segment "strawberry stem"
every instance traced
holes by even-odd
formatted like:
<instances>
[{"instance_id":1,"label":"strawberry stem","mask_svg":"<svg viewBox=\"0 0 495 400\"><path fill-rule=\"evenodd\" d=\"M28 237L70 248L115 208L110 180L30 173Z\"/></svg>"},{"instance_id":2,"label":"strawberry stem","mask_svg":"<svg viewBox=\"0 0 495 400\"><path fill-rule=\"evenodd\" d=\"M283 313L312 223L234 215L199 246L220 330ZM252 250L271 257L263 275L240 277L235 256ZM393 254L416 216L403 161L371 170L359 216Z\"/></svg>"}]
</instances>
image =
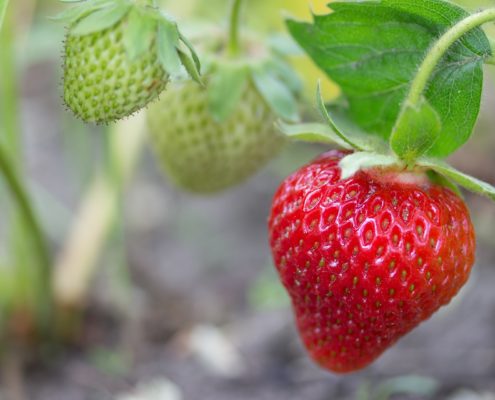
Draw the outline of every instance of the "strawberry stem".
<instances>
[{"instance_id":1,"label":"strawberry stem","mask_svg":"<svg viewBox=\"0 0 495 400\"><path fill-rule=\"evenodd\" d=\"M488 22L495 20L495 7L472 15L459 22L444 34L429 51L425 59L420 67L411 87L409 94L405 102L405 106L417 105L420 101L424 91L436 67L452 45L470 31Z\"/></svg>"},{"instance_id":2,"label":"strawberry stem","mask_svg":"<svg viewBox=\"0 0 495 400\"><path fill-rule=\"evenodd\" d=\"M232 0L232 3L230 17L228 53L230 56L235 57L238 55L240 50L239 37L240 24L241 10L243 4L243 0Z\"/></svg>"}]
</instances>

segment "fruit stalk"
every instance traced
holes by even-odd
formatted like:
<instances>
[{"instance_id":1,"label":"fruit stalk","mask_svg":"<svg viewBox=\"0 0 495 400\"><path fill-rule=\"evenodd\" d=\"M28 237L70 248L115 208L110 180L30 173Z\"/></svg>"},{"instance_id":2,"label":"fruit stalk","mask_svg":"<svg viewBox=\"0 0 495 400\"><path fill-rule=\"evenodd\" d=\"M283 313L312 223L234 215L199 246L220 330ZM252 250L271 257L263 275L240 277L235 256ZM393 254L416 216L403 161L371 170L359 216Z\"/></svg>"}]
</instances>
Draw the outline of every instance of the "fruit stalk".
<instances>
[{"instance_id":1,"label":"fruit stalk","mask_svg":"<svg viewBox=\"0 0 495 400\"><path fill-rule=\"evenodd\" d=\"M243 4L243 0L232 0L232 4L231 8L229 34L228 53L233 57L237 56L240 50L239 37L241 10Z\"/></svg>"},{"instance_id":2,"label":"fruit stalk","mask_svg":"<svg viewBox=\"0 0 495 400\"><path fill-rule=\"evenodd\" d=\"M404 104L412 106L418 105L429 80L438 64L453 44L460 39L467 33L476 28L488 22L495 20L495 7L472 15L459 22L444 34L436 43L429 52L427 56L420 67L418 72L413 82L408 96Z\"/></svg>"}]
</instances>

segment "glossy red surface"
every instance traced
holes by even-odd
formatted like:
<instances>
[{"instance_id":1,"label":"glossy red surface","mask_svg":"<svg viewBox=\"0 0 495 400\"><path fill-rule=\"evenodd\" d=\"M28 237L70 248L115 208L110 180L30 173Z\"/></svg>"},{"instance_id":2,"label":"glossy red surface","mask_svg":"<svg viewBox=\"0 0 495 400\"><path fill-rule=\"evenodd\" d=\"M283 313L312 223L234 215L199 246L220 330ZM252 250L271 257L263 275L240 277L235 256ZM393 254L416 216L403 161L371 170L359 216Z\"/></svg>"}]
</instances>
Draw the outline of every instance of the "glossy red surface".
<instances>
[{"instance_id":1,"label":"glossy red surface","mask_svg":"<svg viewBox=\"0 0 495 400\"><path fill-rule=\"evenodd\" d=\"M274 260L282 282L291 296L297 323L302 339L312 358L323 367L336 372L351 372L367 366L396 341L452 299L468 279L474 261L475 237L468 210L461 199L450 190L421 179L417 182L405 183L397 179L379 179L380 173L359 172L351 179L341 180L338 164L344 153L333 151L323 155L286 179L276 193L269 223L270 239Z\"/></svg>"}]
</instances>

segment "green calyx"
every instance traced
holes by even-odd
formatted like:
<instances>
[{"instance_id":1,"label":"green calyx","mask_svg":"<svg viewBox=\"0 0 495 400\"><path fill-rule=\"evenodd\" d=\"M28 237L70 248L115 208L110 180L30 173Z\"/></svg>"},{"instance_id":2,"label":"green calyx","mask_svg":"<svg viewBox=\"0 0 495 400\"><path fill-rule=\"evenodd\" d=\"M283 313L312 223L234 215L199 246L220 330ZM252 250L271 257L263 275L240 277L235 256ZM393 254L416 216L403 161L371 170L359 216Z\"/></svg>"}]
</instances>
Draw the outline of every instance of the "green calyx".
<instances>
[{"instance_id":1,"label":"green calyx","mask_svg":"<svg viewBox=\"0 0 495 400\"><path fill-rule=\"evenodd\" d=\"M179 30L177 24L170 18L164 15L151 1L121 0L88 0L84 1L66 0L61 1L71 3L81 3L64 11L52 19L68 24L70 36L83 36L97 33L111 28L115 26L126 18L126 26L124 40L126 51L130 60L137 60L152 48L152 44L156 41L156 56L165 72L172 78L182 76L184 69L192 79L201 83L200 72L201 67L199 59L192 46Z\"/></svg>"},{"instance_id":2,"label":"green calyx","mask_svg":"<svg viewBox=\"0 0 495 400\"><path fill-rule=\"evenodd\" d=\"M355 152L341 161L343 179L350 176L360 169L381 168L424 171L442 178L436 180L453 187L457 185L495 200L495 187L455 170L442 160L463 145L471 135L479 113L483 80L483 64L493 63L493 52L490 42L479 26L495 19L495 8L471 14L456 6L443 0L419 0L413 4L402 0L364 1L357 2L334 2L329 5L334 11L326 16L314 16L314 24L289 20L288 25L292 35L301 46L326 73L341 86L343 108L331 108L329 113L318 94L318 106L326 123L291 126L280 124L282 131L293 139L316 142L333 143Z\"/></svg>"},{"instance_id":3,"label":"green calyx","mask_svg":"<svg viewBox=\"0 0 495 400\"><path fill-rule=\"evenodd\" d=\"M244 59L218 59L213 62L205 75L209 76L207 87L210 111L213 117L219 122L225 121L242 101L242 95L248 85L254 86L262 98L277 117L285 121L296 122L299 118L296 97L301 88L298 77L285 60L272 56L257 62Z\"/></svg>"},{"instance_id":4,"label":"green calyx","mask_svg":"<svg viewBox=\"0 0 495 400\"><path fill-rule=\"evenodd\" d=\"M260 42L240 33L242 10L244 4L243 0L232 0L228 34L225 44L220 46L222 50L221 54L210 59L205 73L208 83L207 87L210 112L217 122L221 123L229 118L242 100L242 95L248 86L253 86L275 115L285 121L295 122L299 120L297 97L302 88L301 82L284 55L272 48L267 49Z\"/></svg>"}]
</instances>

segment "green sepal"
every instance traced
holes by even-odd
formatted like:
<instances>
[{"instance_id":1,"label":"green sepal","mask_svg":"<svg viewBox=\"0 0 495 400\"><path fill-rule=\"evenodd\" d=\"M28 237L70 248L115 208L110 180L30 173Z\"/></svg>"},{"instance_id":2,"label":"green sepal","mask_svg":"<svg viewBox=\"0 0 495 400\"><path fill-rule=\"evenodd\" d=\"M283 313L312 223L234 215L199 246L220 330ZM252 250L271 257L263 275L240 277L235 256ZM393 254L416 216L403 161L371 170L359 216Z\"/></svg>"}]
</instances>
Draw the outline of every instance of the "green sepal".
<instances>
[{"instance_id":1,"label":"green sepal","mask_svg":"<svg viewBox=\"0 0 495 400\"><path fill-rule=\"evenodd\" d=\"M405 104L393 130L390 140L390 145L395 154L407 164L413 166L416 159L426 154L436 141L442 128L441 120L438 114L425 97L423 97L417 105L409 104Z\"/></svg>"},{"instance_id":2,"label":"green sepal","mask_svg":"<svg viewBox=\"0 0 495 400\"><path fill-rule=\"evenodd\" d=\"M303 84L297 73L295 71L290 64L289 64L283 59L279 58L275 58L272 60L270 60L268 68L270 68L289 89L292 93L297 94L303 92Z\"/></svg>"},{"instance_id":3,"label":"green sepal","mask_svg":"<svg viewBox=\"0 0 495 400\"><path fill-rule=\"evenodd\" d=\"M448 188L458 196L462 198L463 198L462 192L458 186L450 180L444 176L432 170L428 170L427 175L430 181L438 185Z\"/></svg>"},{"instance_id":4,"label":"green sepal","mask_svg":"<svg viewBox=\"0 0 495 400\"><path fill-rule=\"evenodd\" d=\"M157 28L156 22L153 18L149 18L147 14L141 12L141 8L134 7L130 12L128 16L128 24L124 34L124 42L130 59L136 59L145 53L150 47L153 36Z\"/></svg>"},{"instance_id":5,"label":"green sepal","mask_svg":"<svg viewBox=\"0 0 495 400\"><path fill-rule=\"evenodd\" d=\"M340 139L353 149L359 151L370 151L375 150L375 146L371 146L370 140L364 135L357 131L345 130L347 131L342 130L338 125L330 114L325 104L321 91L321 86L319 82L317 86L316 98L316 102L318 110L325 121Z\"/></svg>"},{"instance_id":6,"label":"green sepal","mask_svg":"<svg viewBox=\"0 0 495 400\"><path fill-rule=\"evenodd\" d=\"M258 91L270 107L275 114L285 120L294 122L299 119L298 108L297 101L289 88L277 75L273 70L262 65L256 68L253 68L252 73L253 82Z\"/></svg>"},{"instance_id":7,"label":"green sepal","mask_svg":"<svg viewBox=\"0 0 495 400\"><path fill-rule=\"evenodd\" d=\"M178 48L178 54L182 64L184 68L188 74L194 81L203 86L205 86L201 78L201 74L197 64L194 58L182 50Z\"/></svg>"},{"instance_id":8,"label":"green sepal","mask_svg":"<svg viewBox=\"0 0 495 400\"><path fill-rule=\"evenodd\" d=\"M401 165L400 161L395 156L370 152L356 152L345 157L340 161L339 165L341 169L341 179L346 179L353 176L358 171L375 167L384 167L397 165Z\"/></svg>"},{"instance_id":9,"label":"green sepal","mask_svg":"<svg viewBox=\"0 0 495 400\"><path fill-rule=\"evenodd\" d=\"M419 166L432 170L470 191L482 195L489 197L491 200L495 201L495 187L487 183L459 171L442 161L422 158L418 160L416 164Z\"/></svg>"},{"instance_id":10,"label":"green sepal","mask_svg":"<svg viewBox=\"0 0 495 400\"><path fill-rule=\"evenodd\" d=\"M179 31L179 36L180 40L185 46L188 49L195 67L195 69L200 76L201 73L201 63L199 58L196 52L195 51L194 47L190 41Z\"/></svg>"},{"instance_id":11,"label":"green sepal","mask_svg":"<svg viewBox=\"0 0 495 400\"><path fill-rule=\"evenodd\" d=\"M209 108L212 115L216 121L220 123L225 121L232 113L238 105L240 101L245 88L248 82L249 74L249 70L245 64L236 62L225 62L215 66L215 69L211 76L208 88L208 92Z\"/></svg>"},{"instance_id":12,"label":"green sepal","mask_svg":"<svg viewBox=\"0 0 495 400\"><path fill-rule=\"evenodd\" d=\"M115 2L110 0L94 0L96 1L86 2L67 9L61 12L55 16L49 18L55 21L60 22L66 23L71 26L82 18L97 10L110 6L115 5ZM62 2L69 2L67 1L59 0Z\"/></svg>"},{"instance_id":13,"label":"green sepal","mask_svg":"<svg viewBox=\"0 0 495 400\"><path fill-rule=\"evenodd\" d=\"M86 35L104 30L112 27L124 18L131 8L131 4L122 3L120 2L115 5L99 9L91 13L84 18L80 19L71 29L70 34L78 36Z\"/></svg>"},{"instance_id":14,"label":"green sepal","mask_svg":"<svg viewBox=\"0 0 495 400\"><path fill-rule=\"evenodd\" d=\"M276 127L284 134L291 139L311 143L317 143L334 144L346 150L352 150L352 147L348 143L344 141L327 125L318 123L288 124L282 121L278 121Z\"/></svg>"},{"instance_id":15,"label":"green sepal","mask_svg":"<svg viewBox=\"0 0 495 400\"><path fill-rule=\"evenodd\" d=\"M158 46L158 58L164 70L173 77L179 76L182 70L182 64L177 50L179 45L179 32L176 24L164 18L159 21L157 42Z\"/></svg>"},{"instance_id":16,"label":"green sepal","mask_svg":"<svg viewBox=\"0 0 495 400\"><path fill-rule=\"evenodd\" d=\"M305 54L302 50L293 39L289 37L285 34L274 34L269 37L267 41L270 48L274 53L278 54L283 57L298 56L302 56Z\"/></svg>"},{"instance_id":17,"label":"green sepal","mask_svg":"<svg viewBox=\"0 0 495 400\"><path fill-rule=\"evenodd\" d=\"M202 85L201 76L201 67L199 59L191 44L181 33L178 28L177 23L162 15L158 21L158 35L157 39L158 47L158 56L161 64L164 69L168 73L174 78L180 78L183 74L184 69L190 77L197 82ZM188 50L189 54L181 49L181 43Z\"/></svg>"}]
</instances>

